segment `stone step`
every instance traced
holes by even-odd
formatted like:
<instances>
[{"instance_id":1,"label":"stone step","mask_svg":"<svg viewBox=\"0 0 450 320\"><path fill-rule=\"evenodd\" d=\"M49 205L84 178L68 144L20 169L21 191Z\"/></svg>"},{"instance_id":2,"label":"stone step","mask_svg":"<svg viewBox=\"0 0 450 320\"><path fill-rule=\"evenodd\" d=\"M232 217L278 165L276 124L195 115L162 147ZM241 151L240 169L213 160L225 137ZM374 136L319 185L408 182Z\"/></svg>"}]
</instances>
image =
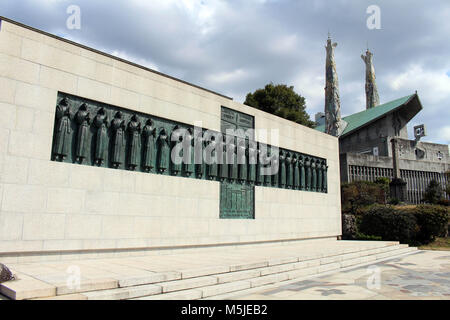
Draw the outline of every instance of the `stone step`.
<instances>
[{"instance_id":1,"label":"stone step","mask_svg":"<svg viewBox=\"0 0 450 320\"><path fill-rule=\"evenodd\" d=\"M130 299L145 296L157 295L162 293L162 287L159 285L150 284L148 285L142 285L130 287L113 289L107 290L96 291L81 293L82 296L86 297L87 300L119 300Z\"/></svg>"},{"instance_id":2,"label":"stone step","mask_svg":"<svg viewBox=\"0 0 450 320\"><path fill-rule=\"evenodd\" d=\"M269 288L273 288L273 285L279 285L288 284L290 280L307 279L311 276L318 276L325 273L318 273L316 268L307 268L293 271L289 272L289 279L282 282L264 285L260 287L256 287L242 290L241 294L251 294L263 289ZM398 250L398 252L393 252L392 255L384 258L378 259L374 261L376 263L384 261L393 259L416 252L418 248L407 248L410 250ZM233 298L235 294L231 291L230 293L226 293L213 296L204 297L200 300L206 299L204 300L223 300ZM353 266L366 266L372 262L364 263L357 263ZM162 297L158 297L158 299L163 299ZM141 298L145 300L145 297ZM344 267L343 269L348 269ZM199 290L203 288L198 288Z\"/></svg>"},{"instance_id":3,"label":"stone step","mask_svg":"<svg viewBox=\"0 0 450 320\"><path fill-rule=\"evenodd\" d=\"M227 283L237 281L258 277L261 275L261 271L258 269L254 269L252 270L240 271L227 273L225 274L216 275L219 284Z\"/></svg>"},{"instance_id":4,"label":"stone step","mask_svg":"<svg viewBox=\"0 0 450 320\"><path fill-rule=\"evenodd\" d=\"M203 298L265 285L293 279L300 277L317 274L342 268L348 266L371 262L376 260L376 254L385 254L398 255L416 249L398 245L375 251L361 251L358 258L349 259L356 256L347 255L347 259L331 259L317 258L300 262L280 264L273 266L241 271L231 272L196 278L158 283L155 285L160 285L162 294L153 294L150 296L145 296L137 297L138 300L181 299L193 299L198 296ZM114 295L117 290L106 290L102 296L107 297L109 291ZM91 295L89 299L96 299L96 295ZM208 282L212 284L208 286L203 285ZM370 256L366 253L372 253ZM296 261L292 259L288 261Z\"/></svg>"},{"instance_id":5,"label":"stone step","mask_svg":"<svg viewBox=\"0 0 450 320\"><path fill-rule=\"evenodd\" d=\"M4 295L9 298L15 300L31 299L36 298L56 296L56 287L54 286L24 275L18 275L16 280L5 282L0 284L0 294Z\"/></svg>"},{"instance_id":6,"label":"stone step","mask_svg":"<svg viewBox=\"0 0 450 320\"><path fill-rule=\"evenodd\" d=\"M196 289L189 289L191 290L186 290L168 293L164 294L149 296L145 296L130 300L197 300L202 298L202 290Z\"/></svg>"},{"instance_id":7,"label":"stone step","mask_svg":"<svg viewBox=\"0 0 450 320\"><path fill-rule=\"evenodd\" d=\"M269 275L258 277L259 278L250 279L251 287L256 287L264 285L283 281L288 280L288 272L284 272L280 273Z\"/></svg>"},{"instance_id":8,"label":"stone step","mask_svg":"<svg viewBox=\"0 0 450 320\"><path fill-rule=\"evenodd\" d=\"M284 257L280 256L258 261L257 258L246 257L244 261L223 266L212 266L182 270L162 272L156 272L152 274L140 277L129 277L118 279L114 284L110 281L103 286L102 282L96 281L95 285L84 285L77 290L68 290L63 286L50 286L41 291L37 290L30 291L26 287L34 281L28 278L27 283L17 283L16 281L0 284L0 292L13 299L28 299L57 297L62 300L65 296L74 298L87 299L129 299L153 295L166 296L173 292L178 292L199 288L211 287L206 294L215 290L231 290L235 285L218 285L240 282L237 286L246 286L247 281L252 287L266 284L272 281L277 282L312 274L334 270L348 266L368 262L391 255L397 251L412 249L407 246L392 242L385 242L378 245L373 243L366 245L356 246L348 248L344 246L333 251L315 252L310 252L306 255ZM190 292L188 296L198 296L198 290ZM234 258L235 262L241 259ZM143 291L138 291L141 286ZM175 293L167 297L175 296Z\"/></svg>"},{"instance_id":9,"label":"stone step","mask_svg":"<svg viewBox=\"0 0 450 320\"><path fill-rule=\"evenodd\" d=\"M301 268L319 265L342 260L341 256L337 255L330 258L318 258L297 262L299 258L293 257L281 258L277 258L261 262L253 262L233 265L229 267L223 266L208 267L183 271L180 279L176 275L172 278L167 278L166 281L172 280L196 278L201 276L210 275L218 278L218 283L224 283L252 278ZM369 253L373 254L393 250L397 248L399 244L384 247L376 249L377 251L366 250L343 255L344 258L350 258L350 255L358 256L365 255ZM135 282L131 281L119 281L119 286L122 287L153 283L158 284L159 281L146 282L146 277L137 278ZM241 271L230 271L232 270L243 270Z\"/></svg>"},{"instance_id":10,"label":"stone step","mask_svg":"<svg viewBox=\"0 0 450 320\"><path fill-rule=\"evenodd\" d=\"M191 289L193 288L206 286L210 285L217 284L217 278L213 276L206 276L204 277L200 277L187 279L183 280L164 282L156 284L162 288L162 293L165 293L187 289Z\"/></svg>"},{"instance_id":11,"label":"stone step","mask_svg":"<svg viewBox=\"0 0 450 320\"><path fill-rule=\"evenodd\" d=\"M337 269L345 268L339 266L339 263L330 263L317 267L306 267L301 269L264 276L256 277L245 280L222 284L219 284L206 287L200 287L195 289L195 296L200 296L201 291L201 299L214 299L214 297L229 293L268 285L312 275L318 274ZM156 295L149 297L140 297L135 300L159 300L172 299L173 297L177 297L177 299L184 300L182 291L180 291L169 294ZM392 257L392 258L416 251L418 248L399 246L394 250L390 250L391 255L386 257ZM351 259L354 260L352 265L358 265L384 259L385 258L376 259L375 255ZM186 293L186 300L194 299L192 293L188 295ZM321 268L325 266L329 266L326 268Z\"/></svg>"},{"instance_id":12,"label":"stone step","mask_svg":"<svg viewBox=\"0 0 450 320\"><path fill-rule=\"evenodd\" d=\"M388 257L392 257L400 255L417 250L417 248L413 247L411 247L407 248L402 247L382 253L363 256L357 258L345 260L341 262L341 268L343 268L355 265L362 264L370 262L375 261Z\"/></svg>"},{"instance_id":13,"label":"stone step","mask_svg":"<svg viewBox=\"0 0 450 320\"><path fill-rule=\"evenodd\" d=\"M231 283L220 284L204 287L201 288L202 294L202 298L206 297L215 296L221 294L239 291L251 288L251 281L241 280L243 281L229 282Z\"/></svg>"},{"instance_id":14,"label":"stone step","mask_svg":"<svg viewBox=\"0 0 450 320\"><path fill-rule=\"evenodd\" d=\"M374 262L378 262L404 256L405 255L413 253L419 249L412 247L410 248L401 248L397 250L392 251L391 255L383 258L377 259L365 259L361 260L357 263L351 265L358 266L363 266L369 263ZM305 269L295 270L288 273L288 281L291 280L322 274L323 273L319 272L317 267L303 268ZM213 300L222 299L228 299L233 296L227 293L215 296L205 296L201 299L215 299ZM251 293L250 289L258 289L258 285L253 288L242 291L246 292ZM263 285L260 287L267 287L276 283L269 283L267 285ZM339 269L347 269L343 267ZM284 282L277 282L281 284ZM285 280L284 283L288 283Z\"/></svg>"},{"instance_id":15,"label":"stone step","mask_svg":"<svg viewBox=\"0 0 450 320\"><path fill-rule=\"evenodd\" d=\"M119 280L119 284L118 286L122 288L125 287L137 286L162 282L176 280L182 280L181 272L170 271L168 272L162 272L156 273L146 276L134 277L124 278Z\"/></svg>"}]
</instances>

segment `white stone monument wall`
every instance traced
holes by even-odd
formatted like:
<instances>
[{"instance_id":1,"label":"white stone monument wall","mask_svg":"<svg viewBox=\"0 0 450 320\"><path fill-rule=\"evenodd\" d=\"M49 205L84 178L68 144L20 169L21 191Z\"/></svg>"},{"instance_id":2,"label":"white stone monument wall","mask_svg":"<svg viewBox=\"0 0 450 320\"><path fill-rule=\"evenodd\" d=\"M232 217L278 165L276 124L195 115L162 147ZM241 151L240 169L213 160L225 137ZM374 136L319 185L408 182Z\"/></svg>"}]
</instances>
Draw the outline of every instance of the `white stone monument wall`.
<instances>
[{"instance_id":1,"label":"white stone monument wall","mask_svg":"<svg viewBox=\"0 0 450 320\"><path fill-rule=\"evenodd\" d=\"M80 46L75 45L11 22L2 20L0 32L0 255L57 251L77 253L91 251L93 256L104 250L140 249L160 247L335 237L341 235L338 142L336 138L252 108L213 93ZM328 166L328 193L323 193L262 187L255 187L255 219L219 219L219 182L192 179L94 167L50 161L57 92L59 91L189 124L201 120L204 128L220 131L220 113L222 105L254 116L256 129L278 129L280 134L278 146L326 159ZM270 138L264 139L257 136L258 141L271 143Z\"/></svg>"}]
</instances>

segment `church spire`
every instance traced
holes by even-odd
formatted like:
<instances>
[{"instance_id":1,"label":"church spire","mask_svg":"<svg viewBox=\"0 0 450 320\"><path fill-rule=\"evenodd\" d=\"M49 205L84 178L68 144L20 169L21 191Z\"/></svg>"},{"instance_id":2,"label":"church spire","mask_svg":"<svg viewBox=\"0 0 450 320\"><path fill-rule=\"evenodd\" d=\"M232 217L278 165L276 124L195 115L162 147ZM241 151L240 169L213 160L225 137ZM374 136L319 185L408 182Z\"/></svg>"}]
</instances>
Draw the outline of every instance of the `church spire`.
<instances>
[{"instance_id":1,"label":"church spire","mask_svg":"<svg viewBox=\"0 0 450 320\"><path fill-rule=\"evenodd\" d=\"M342 124L340 112L340 105L339 88L338 79L334 57L334 49L337 45L337 43L332 43L330 33L328 33L328 36L326 48L326 75L325 98L325 133L335 136L339 136L343 129Z\"/></svg>"},{"instance_id":2,"label":"church spire","mask_svg":"<svg viewBox=\"0 0 450 320\"><path fill-rule=\"evenodd\" d=\"M373 55L367 47L366 55L361 55L361 57L364 62L366 66L366 82L365 86L366 98L366 109L369 109L379 105L379 97L377 89L376 82L375 72L372 59Z\"/></svg>"}]
</instances>

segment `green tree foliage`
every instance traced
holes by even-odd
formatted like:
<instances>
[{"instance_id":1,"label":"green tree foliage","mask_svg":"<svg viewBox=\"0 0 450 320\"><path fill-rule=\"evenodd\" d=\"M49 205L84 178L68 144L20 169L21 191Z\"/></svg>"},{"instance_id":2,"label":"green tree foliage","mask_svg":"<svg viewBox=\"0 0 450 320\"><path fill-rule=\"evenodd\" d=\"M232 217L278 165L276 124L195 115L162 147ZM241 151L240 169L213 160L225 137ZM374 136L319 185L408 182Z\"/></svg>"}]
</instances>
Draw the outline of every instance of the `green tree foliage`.
<instances>
[{"instance_id":1,"label":"green tree foliage","mask_svg":"<svg viewBox=\"0 0 450 320\"><path fill-rule=\"evenodd\" d=\"M312 128L315 126L315 122L310 120L310 118L306 111L305 98L295 92L293 86L288 86L284 84L276 84L271 83L266 85L263 89L257 89L255 92L247 94L244 104L281 117L295 122Z\"/></svg>"},{"instance_id":2,"label":"green tree foliage","mask_svg":"<svg viewBox=\"0 0 450 320\"><path fill-rule=\"evenodd\" d=\"M433 204L437 204L443 197L443 191L441 185L435 180L431 180L425 191L424 198L423 200L427 203Z\"/></svg>"},{"instance_id":3,"label":"green tree foliage","mask_svg":"<svg viewBox=\"0 0 450 320\"><path fill-rule=\"evenodd\" d=\"M386 193L388 189L386 189L386 184L382 181L376 183L372 182L364 181L354 181L354 182L342 184L341 189L341 196L342 212L347 213L358 214L365 207L375 204L385 204L386 200Z\"/></svg>"}]
</instances>

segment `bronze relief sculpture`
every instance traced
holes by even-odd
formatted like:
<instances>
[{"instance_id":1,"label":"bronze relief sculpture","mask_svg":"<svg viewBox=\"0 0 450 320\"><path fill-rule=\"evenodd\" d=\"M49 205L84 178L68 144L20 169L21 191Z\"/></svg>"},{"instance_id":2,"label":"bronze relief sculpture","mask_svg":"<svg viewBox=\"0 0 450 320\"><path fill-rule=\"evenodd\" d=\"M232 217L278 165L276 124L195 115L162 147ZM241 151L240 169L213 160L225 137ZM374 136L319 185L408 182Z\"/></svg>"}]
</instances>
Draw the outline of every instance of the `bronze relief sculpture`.
<instances>
[{"instance_id":1,"label":"bronze relief sculpture","mask_svg":"<svg viewBox=\"0 0 450 320\"><path fill-rule=\"evenodd\" d=\"M278 188L280 179L280 174L281 170L280 169L280 160L279 162L280 156L274 153L272 155L272 162L274 166L274 167L278 169L275 173L272 174L272 185Z\"/></svg>"},{"instance_id":2,"label":"bronze relief sculpture","mask_svg":"<svg viewBox=\"0 0 450 320\"><path fill-rule=\"evenodd\" d=\"M127 130L129 134L129 139L128 162L128 169L134 171L138 165L139 159L141 140L140 134L141 132L141 124L138 120L135 113L131 118L128 124Z\"/></svg>"},{"instance_id":3,"label":"bronze relief sculpture","mask_svg":"<svg viewBox=\"0 0 450 320\"><path fill-rule=\"evenodd\" d=\"M214 180L217 176L218 170L218 162L216 149L217 145L216 137L212 135L208 144L211 149L211 157L210 162L211 163L207 164L208 177L210 180Z\"/></svg>"},{"instance_id":4,"label":"bronze relief sculpture","mask_svg":"<svg viewBox=\"0 0 450 320\"><path fill-rule=\"evenodd\" d=\"M272 176L271 174L267 174L263 177L264 179L264 184L267 186L271 186L272 182ZM267 160L271 158L271 149L268 147L266 147ZM270 167L270 163L266 166L269 167Z\"/></svg>"},{"instance_id":5,"label":"bronze relief sculpture","mask_svg":"<svg viewBox=\"0 0 450 320\"><path fill-rule=\"evenodd\" d=\"M312 180L310 190L314 191L316 190L317 178L316 163L314 159L312 159L311 162L311 170Z\"/></svg>"},{"instance_id":6,"label":"bronze relief sculpture","mask_svg":"<svg viewBox=\"0 0 450 320\"><path fill-rule=\"evenodd\" d=\"M176 125L173 129L171 135L170 141L171 147L171 162L170 160L172 170L170 171L174 175L178 175L181 171L182 167L183 147L182 149L183 143L183 135L181 134L181 130L180 126ZM177 156L182 158L178 159L172 158L172 154L177 154Z\"/></svg>"},{"instance_id":7,"label":"bronze relief sculpture","mask_svg":"<svg viewBox=\"0 0 450 320\"><path fill-rule=\"evenodd\" d=\"M94 165L101 166L105 161L108 139L107 134L108 126L109 128L108 119L106 113L103 107L98 110L96 117L94 117L93 124L96 129L95 145L94 158Z\"/></svg>"},{"instance_id":8,"label":"bronze relief sculpture","mask_svg":"<svg viewBox=\"0 0 450 320\"><path fill-rule=\"evenodd\" d=\"M328 166L326 165L326 161L323 161L323 169L322 184L322 188L323 192L327 192L327 174Z\"/></svg>"},{"instance_id":9,"label":"bronze relief sculpture","mask_svg":"<svg viewBox=\"0 0 450 320\"><path fill-rule=\"evenodd\" d=\"M239 136L227 135L214 131L212 141L206 138L207 130L186 124L81 98L60 93L56 107L52 152L51 156L52 160L87 165L169 175L184 176L190 178L216 180L221 184L221 212L230 206L236 206L229 212L236 217L246 216L251 211L254 199L254 185L305 190L305 188L319 192L327 192L327 171L326 160L310 156L297 152L272 146ZM183 147L178 153L181 162L170 159L173 148L172 142ZM210 147L213 162L203 164L205 147ZM175 141L171 139L177 127L182 131ZM238 128L242 121L236 116ZM222 200L223 194L226 199L227 205Z\"/></svg>"},{"instance_id":10,"label":"bronze relief sculpture","mask_svg":"<svg viewBox=\"0 0 450 320\"><path fill-rule=\"evenodd\" d=\"M222 182L227 180L228 178L228 165L227 158L227 145L226 143L227 139L226 135L223 135L222 138L221 146L220 146L222 149L222 162L220 165L220 179Z\"/></svg>"},{"instance_id":11,"label":"bronze relief sculpture","mask_svg":"<svg viewBox=\"0 0 450 320\"><path fill-rule=\"evenodd\" d=\"M75 115L75 120L78 125L77 137L77 141L75 161L79 163L83 162L87 155L88 148L87 146L88 142L87 140L89 132L91 119L85 103L83 103Z\"/></svg>"},{"instance_id":12,"label":"bronze relief sculpture","mask_svg":"<svg viewBox=\"0 0 450 320\"><path fill-rule=\"evenodd\" d=\"M145 172L149 172L153 170L154 164L155 143L156 135L156 130L151 119L147 119L144 126L142 130L143 142L143 161L142 165Z\"/></svg>"},{"instance_id":13,"label":"bronze relief sculpture","mask_svg":"<svg viewBox=\"0 0 450 320\"><path fill-rule=\"evenodd\" d=\"M261 159L262 155L261 153L263 152L261 149L261 144L259 144L260 148L257 149L256 153L257 153L256 172L256 184L258 185L262 185L264 182L264 176L262 173L262 169L263 167Z\"/></svg>"},{"instance_id":14,"label":"bronze relief sculpture","mask_svg":"<svg viewBox=\"0 0 450 320\"><path fill-rule=\"evenodd\" d=\"M285 164L286 157L284 151L280 151L279 158L279 162L280 168L279 173L280 177L279 180L279 184L281 188L285 188L286 184L286 162Z\"/></svg>"},{"instance_id":15,"label":"bronze relief sculpture","mask_svg":"<svg viewBox=\"0 0 450 320\"><path fill-rule=\"evenodd\" d=\"M247 152L246 143L244 139L241 139L239 142L237 154L238 158L238 174L239 182L244 184L247 180Z\"/></svg>"},{"instance_id":16,"label":"bronze relief sculpture","mask_svg":"<svg viewBox=\"0 0 450 320\"><path fill-rule=\"evenodd\" d=\"M122 163L122 153L125 148L125 133L124 135L125 129L125 121L123 120L121 111L117 111L111 123L111 127L113 131L112 150L111 162L113 167L117 169Z\"/></svg>"},{"instance_id":17,"label":"bronze relief sculpture","mask_svg":"<svg viewBox=\"0 0 450 320\"><path fill-rule=\"evenodd\" d=\"M301 154L298 159L299 170L300 182L300 188L301 190L305 190L306 188L306 178L305 169L304 158Z\"/></svg>"},{"instance_id":18,"label":"bronze relief sculpture","mask_svg":"<svg viewBox=\"0 0 450 320\"><path fill-rule=\"evenodd\" d=\"M305 190L311 190L311 183L312 179L311 174L311 164L310 159L311 158L307 157L305 159L305 173L306 183Z\"/></svg>"},{"instance_id":19,"label":"bronze relief sculpture","mask_svg":"<svg viewBox=\"0 0 450 320\"><path fill-rule=\"evenodd\" d=\"M168 169L169 165L170 148L169 147L168 135L165 129L161 128L158 138L158 172L162 173L166 171Z\"/></svg>"},{"instance_id":20,"label":"bronze relief sculpture","mask_svg":"<svg viewBox=\"0 0 450 320\"><path fill-rule=\"evenodd\" d=\"M257 160L258 157L257 148L256 142L250 140L249 145L248 153L249 157L249 168L248 179L251 184L254 184L256 180Z\"/></svg>"},{"instance_id":21,"label":"bronze relief sculpture","mask_svg":"<svg viewBox=\"0 0 450 320\"><path fill-rule=\"evenodd\" d=\"M316 161L317 165L317 180L316 191L322 192L322 164L320 160L318 160Z\"/></svg>"},{"instance_id":22,"label":"bronze relief sculpture","mask_svg":"<svg viewBox=\"0 0 450 320\"><path fill-rule=\"evenodd\" d=\"M199 132L194 132L194 149L195 169L195 173L197 178L201 179L203 176L203 147L204 143L203 134L201 130L197 131Z\"/></svg>"},{"instance_id":23,"label":"bronze relief sculpture","mask_svg":"<svg viewBox=\"0 0 450 320\"><path fill-rule=\"evenodd\" d=\"M229 174L229 178L232 180L237 180L238 176L238 171L237 162L236 151L235 138L233 137L229 140L228 144L228 148L227 152L228 154Z\"/></svg>"},{"instance_id":24,"label":"bronze relief sculpture","mask_svg":"<svg viewBox=\"0 0 450 320\"><path fill-rule=\"evenodd\" d=\"M55 160L60 161L65 160L69 153L71 146L71 135L72 131L71 126L71 116L68 102L67 98L63 98L60 102L56 107L56 112L55 116L56 120L56 130L54 140L53 152Z\"/></svg>"},{"instance_id":25,"label":"bronze relief sculpture","mask_svg":"<svg viewBox=\"0 0 450 320\"><path fill-rule=\"evenodd\" d=\"M293 189L299 189L300 187L300 179L299 164L298 160L297 155L294 155L292 159L293 173Z\"/></svg>"},{"instance_id":26,"label":"bronze relief sculpture","mask_svg":"<svg viewBox=\"0 0 450 320\"><path fill-rule=\"evenodd\" d=\"M287 153L286 156L285 164L286 168L286 187L288 188L292 188L293 184L293 171L292 162L292 158L290 153Z\"/></svg>"},{"instance_id":27,"label":"bronze relief sculpture","mask_svg":"<svg viewBox=\"0 0 450 320\"><path fill-rule=\"evenodd\" d=\"M193 130L192 128L188 128L185 133L184 140L185 153L183 153L183 169L185 173L186 176L189 177L193 174L194 170L194 153L193 151L194 147Z\"/></svg>"}]
</instances>

